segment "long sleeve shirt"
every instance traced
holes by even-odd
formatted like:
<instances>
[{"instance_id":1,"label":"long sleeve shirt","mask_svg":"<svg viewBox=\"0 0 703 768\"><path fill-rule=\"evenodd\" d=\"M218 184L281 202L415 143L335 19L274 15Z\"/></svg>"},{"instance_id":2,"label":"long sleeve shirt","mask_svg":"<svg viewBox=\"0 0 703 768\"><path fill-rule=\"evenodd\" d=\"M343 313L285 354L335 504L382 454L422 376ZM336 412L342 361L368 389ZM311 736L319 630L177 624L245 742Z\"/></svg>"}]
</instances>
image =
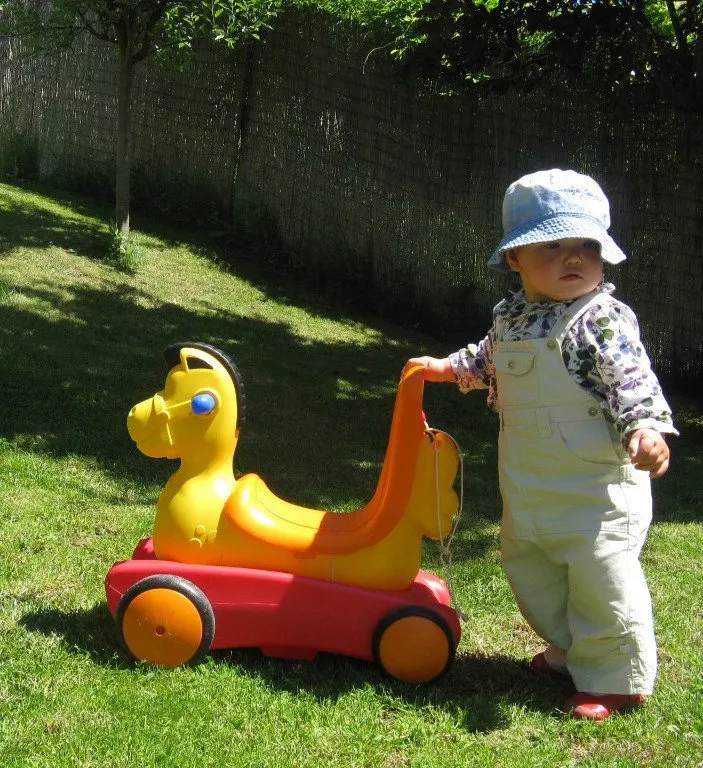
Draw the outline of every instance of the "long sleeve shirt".
<instances>
[{"instance_id":1,"label":"long sleeve shirt","mask_svg":"<svg viewBox=\"0 0 703 768\"><path fill-rule=\"evenodd\" d=\"M662 433L678 434L673 424L671 412L641 341L637 319L631 308L610 295L615 289L612 284L602 283L599 287L600 297L569 329L562 344L563 360L568 371L578 384L597 398L606 417L625 438L635 430L649 428ZM496 378L493 354L497 344L496 319L503 322L503 341L519 341L548 337L557 320L567 311L571 302L548 301L529 302L522 289L511 294L494 309L494 321L485 338L477 345L472 344L448 356L460 390L488 389L488 405L495 410L497 402Z\"/></svg>"}]
</instances>

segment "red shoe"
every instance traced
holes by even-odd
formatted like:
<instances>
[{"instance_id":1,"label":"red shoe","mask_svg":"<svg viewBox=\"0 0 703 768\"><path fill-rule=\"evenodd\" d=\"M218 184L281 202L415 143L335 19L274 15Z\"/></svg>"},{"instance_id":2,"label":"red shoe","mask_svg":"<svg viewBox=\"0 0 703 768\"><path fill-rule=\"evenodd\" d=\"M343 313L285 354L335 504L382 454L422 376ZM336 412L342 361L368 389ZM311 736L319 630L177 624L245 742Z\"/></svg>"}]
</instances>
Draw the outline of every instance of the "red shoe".
<instances>
[{"instance_id":1,"label":"red shoe","mask_svg":"<svg viewBox=\"0 0 703 768\"><path fill-rule=\"evenodd\" d=\"M530 669L536 673L550 675L569 675L568 670L554 667L547 661L544 652L538 652L532 659L529 665Z\"/></svg>"},{"instance_id":2,"label":"red shoe","mask_svg":"<svg viewBox=\"0 0 703 768\"><path fill-rule=\"evenodd\" d=\"M602 721L608 718L614 713L622 713L632 709L644 703L646 697L641 694L631 694L627 695L617 694L595 694L580 692L571 697L565 704L564 710L576 719L586 719L596 721Z\"/></svg>"}]
</instances>

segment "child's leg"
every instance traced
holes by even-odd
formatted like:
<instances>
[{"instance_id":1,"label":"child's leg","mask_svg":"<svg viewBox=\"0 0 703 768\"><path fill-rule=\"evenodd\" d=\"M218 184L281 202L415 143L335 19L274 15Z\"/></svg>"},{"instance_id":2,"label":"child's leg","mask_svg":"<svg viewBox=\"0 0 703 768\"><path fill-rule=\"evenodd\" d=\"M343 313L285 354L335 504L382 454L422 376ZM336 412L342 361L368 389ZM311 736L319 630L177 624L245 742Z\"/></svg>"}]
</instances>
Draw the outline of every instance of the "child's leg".
<instances>
[{"instance_id":1,"label":"child's leg","mask_svg":"<svg viewBox=\"0 0 703 768\"><path fill-rule=\"evenodd\" d=\"M547 663L555 670L567 672L566 661L566 651L552 643L541 653Z\"/></svg>"},{"instance_id":2,"label":"child's leg","mask_svg":"<svg viewBox=\"0 0 703 768\"><path fill-rule=\"evenodd\" d=\"M502 565L522 615L538 635L551 644L563 649L568 649L571 644L571 638L567 610L568 584L568 573L566 565L554 563L542 550L531 541L516 539L503 535L501 539Z\"/></svg>"},{"instance_id":3,"label":"child's leg","mask_svg":"<svg viewBox=\"0 0 703 768\"><path fill-rule=\"evenodd\" d=\"M584 533L579 543L574 538L565 555L569 562L569 588L568 611L572 642L567 653L567 664L578 691L598 692L613 694L650 694L653 688L657 664L650 595L639 560L639 554L644 538L644 531L638 537L635 532L607 530L594 533Z\"/></svg>"},{"instance_id":4,"label":"child's leg","mask_svg":"<svg viewBox=\"0 0 703 768\"><path fill-rule=\"evenodd\" d=\"M502 557L504 569L522 614L535 632L550 643L567 650L566 661L577 690L603 693L648 694L652 692L656 670L656 650L649 592L639 561L639 555L646 532L607 530L598 532L581 532L553 537L548 554L532 542L502 537Z\"/></svg>"}]
</instances>

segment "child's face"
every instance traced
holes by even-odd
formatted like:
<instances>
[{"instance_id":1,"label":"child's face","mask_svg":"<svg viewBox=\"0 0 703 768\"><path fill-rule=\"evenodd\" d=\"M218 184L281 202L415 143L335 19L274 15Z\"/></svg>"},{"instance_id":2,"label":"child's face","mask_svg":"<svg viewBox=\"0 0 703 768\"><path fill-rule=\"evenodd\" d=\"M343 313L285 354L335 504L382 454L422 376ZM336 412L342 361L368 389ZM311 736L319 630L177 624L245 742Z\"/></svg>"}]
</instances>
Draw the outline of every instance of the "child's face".
<instances>
[{"instance_id":1,"label":"child's face","mask_svg":"<svg viewBox=\"0 0 703 768\"><path fill-rule=\"evenodd\" d=\"M600 244L592 240L571 238L554 241L527 245L508 250L505 255L508 265L519 274L528 301L543 301L549 299L559 301L569 301L580 297L592 291L603 280L603 265L600 253Z\"/></svg>"}]
</instances>

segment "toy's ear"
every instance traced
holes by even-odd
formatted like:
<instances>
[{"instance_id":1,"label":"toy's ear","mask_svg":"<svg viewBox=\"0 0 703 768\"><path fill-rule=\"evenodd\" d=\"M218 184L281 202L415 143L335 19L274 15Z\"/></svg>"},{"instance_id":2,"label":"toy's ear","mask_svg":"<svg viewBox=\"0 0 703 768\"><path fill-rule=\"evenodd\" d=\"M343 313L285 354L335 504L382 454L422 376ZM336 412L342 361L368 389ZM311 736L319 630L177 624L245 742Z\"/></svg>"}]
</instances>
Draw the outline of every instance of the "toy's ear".
<instances>
[{"instance_id":1,"label":"toy's ear","mask_svg":"<svg viewBox=\"0 0 703 768\"><path fill-rule=\"evenodd\" d=\"M185 363L188 370L201 369L212 369L211 365L205 361L200 359L193 356L185 356Z\"/></svg>"},{"instance_id":2,"label":"toy's ear","mask_svg":"<svg viewBox=\"0 0 703 768\"><path fill-rule=\"evenodd\" d=\"M217 405L217 400L211 393L201 393L194 396L191 401L191 409L194 414L199 415L206 415L214 411Z\"/></svg>"}]
</instances>

